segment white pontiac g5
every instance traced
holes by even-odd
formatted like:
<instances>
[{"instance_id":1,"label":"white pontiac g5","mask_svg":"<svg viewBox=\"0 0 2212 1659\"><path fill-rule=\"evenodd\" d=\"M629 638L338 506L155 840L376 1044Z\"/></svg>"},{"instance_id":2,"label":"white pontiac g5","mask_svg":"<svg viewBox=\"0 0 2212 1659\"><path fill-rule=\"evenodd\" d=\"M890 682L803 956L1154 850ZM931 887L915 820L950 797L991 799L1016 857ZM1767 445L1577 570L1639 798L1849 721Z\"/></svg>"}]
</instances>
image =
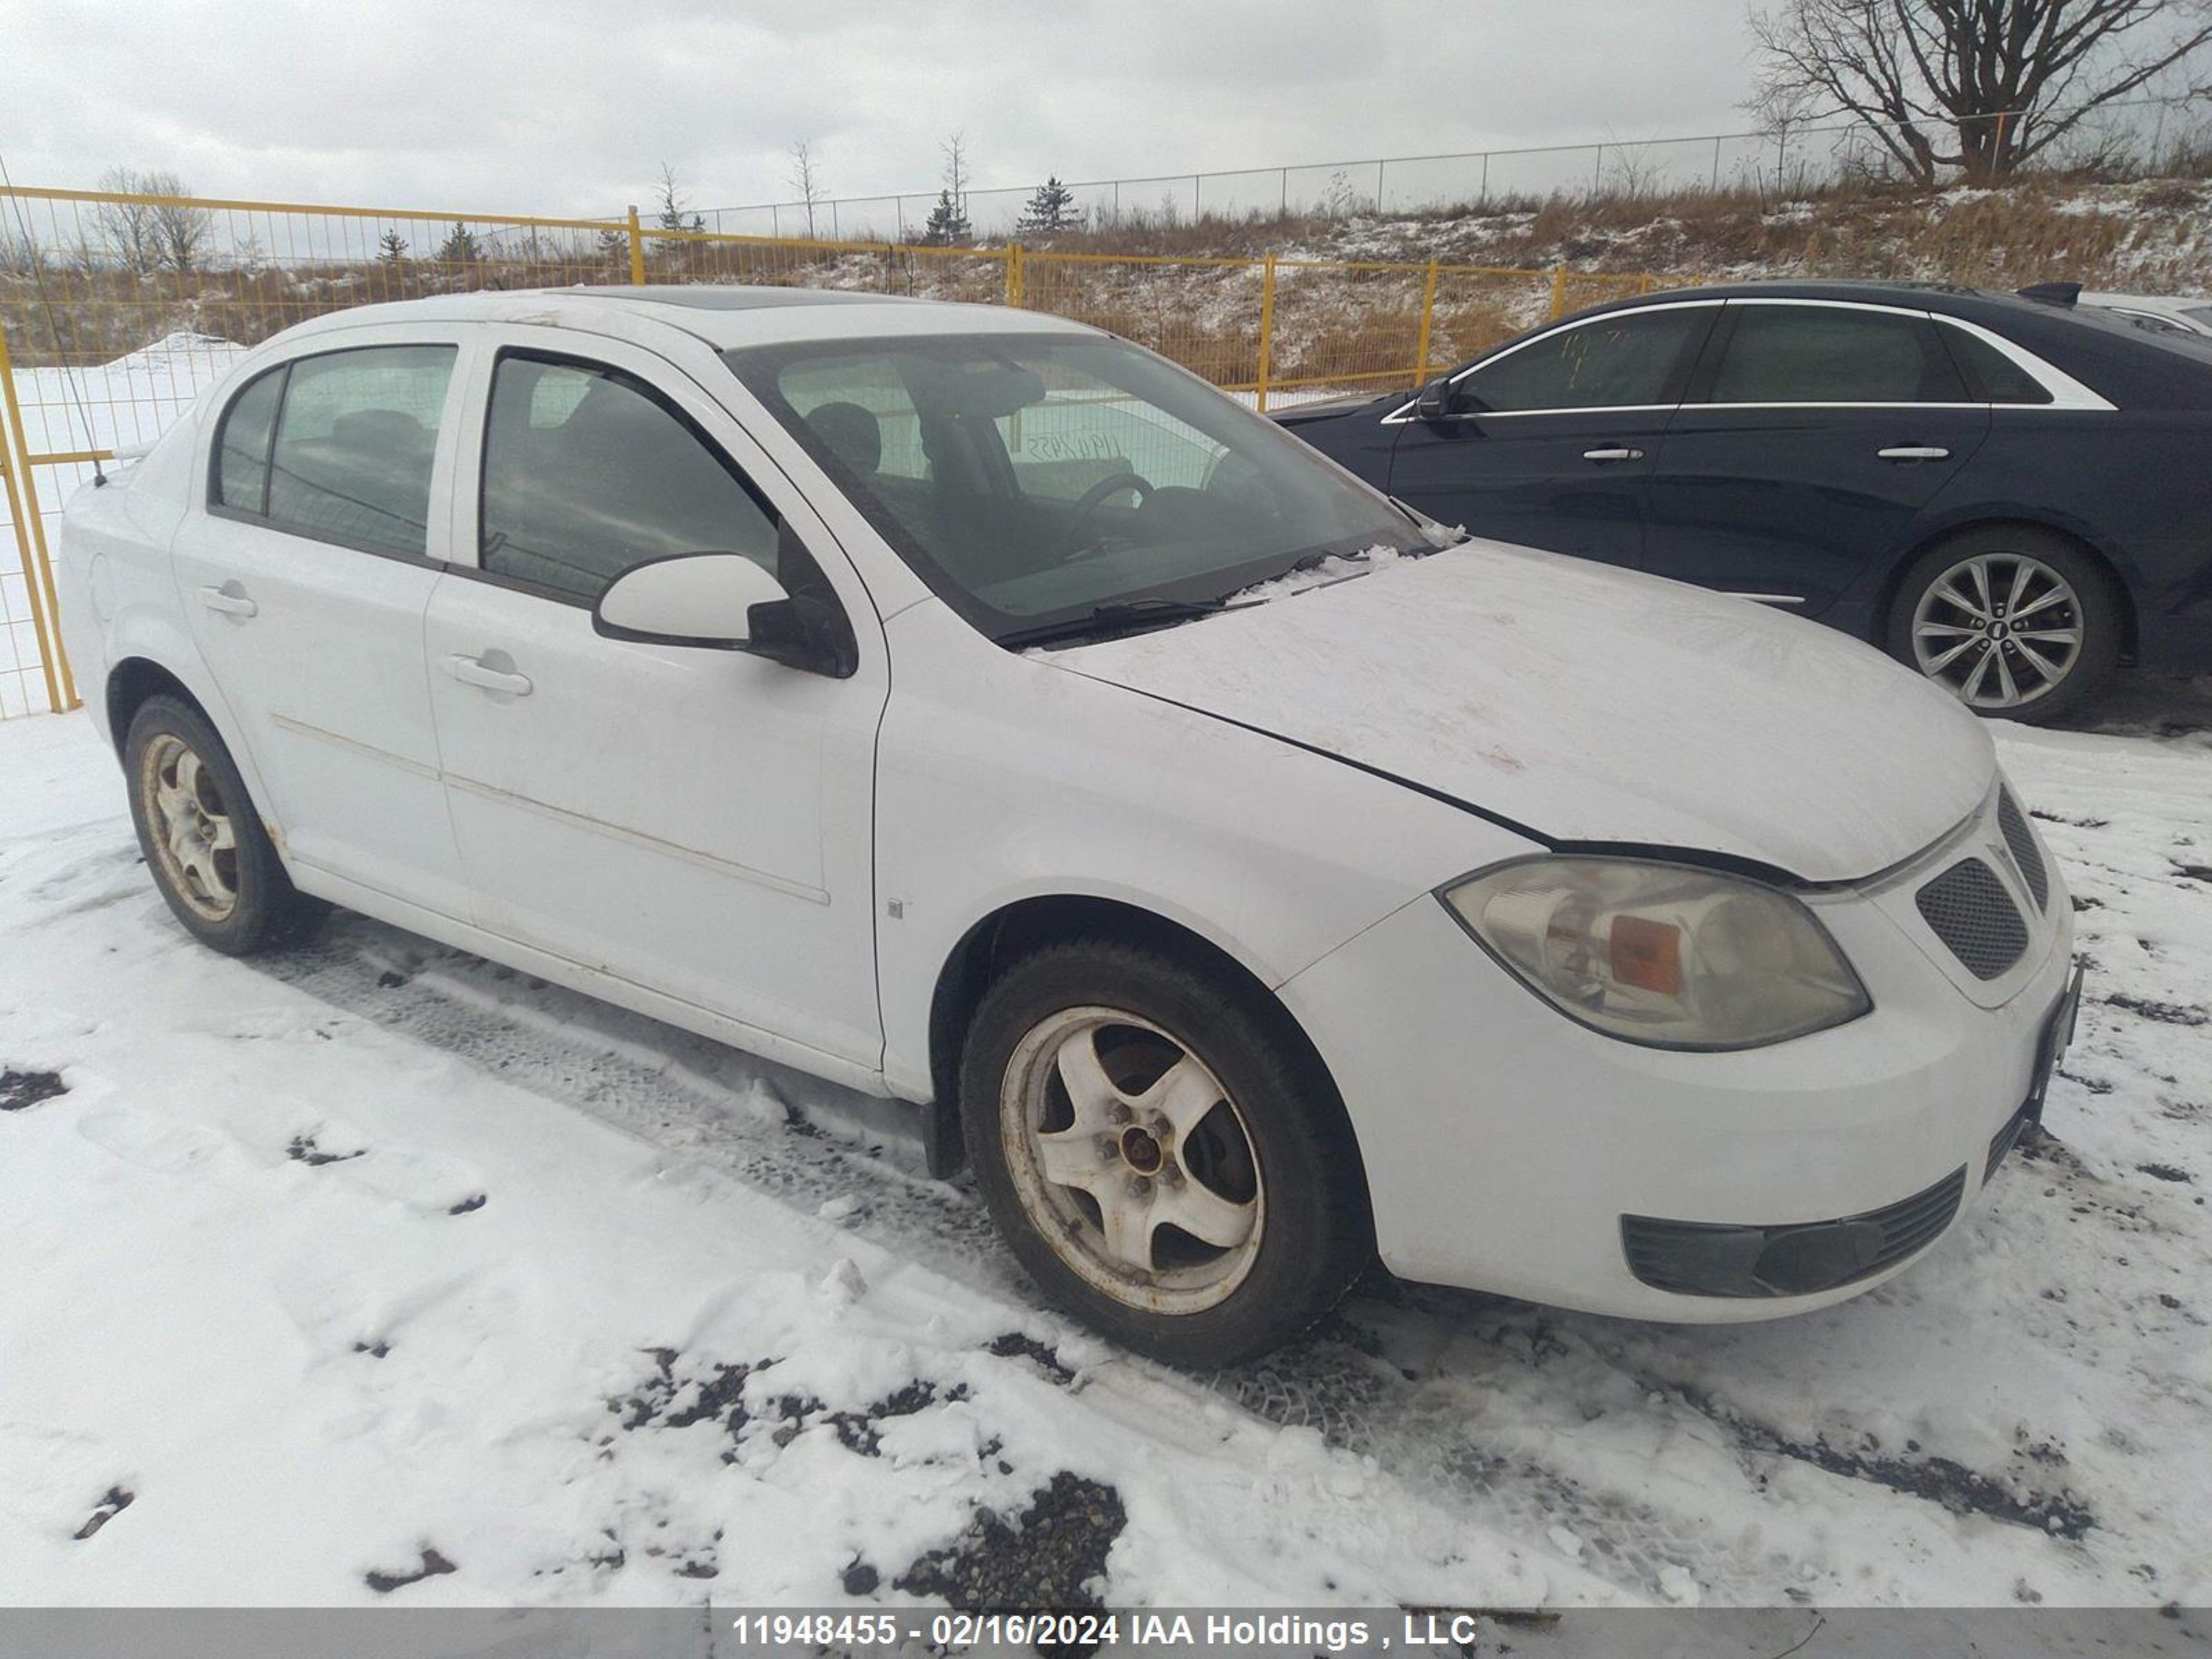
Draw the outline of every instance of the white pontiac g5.
<instances>
[{"instance_id":1,"label":"white pontiac g5","mask_svg":"<svg viewBox=\"0 0 2212 1659\"><path fill-rule=\"evenodd\" d=\"M936 1171L966 1159L1012 1249L1047 1292L1135 1349L1196 1365L1251 1356L1311 1324L1364 1267L1610 1314L1698 1322L1815 1309L1895 1274L1955 1223L2036 1114L2076 1001L2069 896L1976 720L1918 677L1832 631L1680 585L1455 535L1400 507L1178 368L1102 331L1024 312L786 289L643 289L458 295L326 315L259 345L137 465L70 502L62 543L66 644L123 767L147 864L182 926L234 954L290 941L337 903L874 1094L918 1103Z\"/></svg>"}]
</instances>

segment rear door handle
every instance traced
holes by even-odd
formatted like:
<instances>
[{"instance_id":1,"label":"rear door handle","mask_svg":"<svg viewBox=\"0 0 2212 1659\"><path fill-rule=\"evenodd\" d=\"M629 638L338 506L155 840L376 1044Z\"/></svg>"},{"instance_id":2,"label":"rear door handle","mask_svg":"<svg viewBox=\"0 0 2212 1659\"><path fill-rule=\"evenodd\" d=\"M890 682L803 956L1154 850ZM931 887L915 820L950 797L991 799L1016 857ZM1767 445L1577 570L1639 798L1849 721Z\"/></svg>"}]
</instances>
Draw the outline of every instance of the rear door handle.
<instances>
[{"instance_id":1,"label":"rear door handle","mask_svg":"<svg viewBox=\"0 0 2212 1659\"><path fill-rule=\"evenodd\" d=\"M1583 452L1583 459L1600 464L1638 460L1644 458L1644 452L1638 448L1622 447L1609 447L1595 448Z\"/></svg>"},{"instance_id":2,"label":"rear door handle","mask_svg":"<svg viewBox=\"0 0 2212 1659\"><path fill-rule=\"evenodd\" d=\"M447 671L458 681L487 690L519 696L530 695L534 689L532 681L525 675L488 666L479 659L454 653L445 659Z\"/></svg>"},{"instance_id":3,"label":"rear door handle","mask_svg":"<svg viewBox=\"0 0 2212 1659\"><path fill-rule=\"evenodd\" d=\"M258 605L234 583L223 587L200 587L198 593L202 604L208 609L222 614L251 618L258 614Z\"/></svg>"},{"instance_id":4,"label":"rear door handle","mask_svg":"<svg viewBox=\"0 0 2212 1659\"><path fill-rule=\"evenodd\" d=\"M1947 447L1920 445L1905 445L1886 447L1877 452L1878 458L1894 462L1938 461L1949 459L1951 453Z\"/></svg>"}]
</instances>

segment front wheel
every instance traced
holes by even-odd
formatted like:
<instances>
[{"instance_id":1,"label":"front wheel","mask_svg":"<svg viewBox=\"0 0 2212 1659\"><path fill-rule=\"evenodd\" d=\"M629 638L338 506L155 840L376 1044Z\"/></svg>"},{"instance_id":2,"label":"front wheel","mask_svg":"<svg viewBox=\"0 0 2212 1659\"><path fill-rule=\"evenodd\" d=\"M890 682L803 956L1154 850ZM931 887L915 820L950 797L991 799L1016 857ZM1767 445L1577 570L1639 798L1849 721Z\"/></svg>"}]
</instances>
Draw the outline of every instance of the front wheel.
<instances>
[{"instance_id":1,"label":"front wheel","mask_svg":"<svg viewBox=\"0 0 2212 1659\"><path fill-rule=\"evenodd\" d=\"M1097 941L1047 946L1014 963L988 991L971 1026L963 1064L963 1114L979 1182L999 1228L1029 1273L1053 1298L1128 1346L1171 1363L1206 1368L1249 1358L1292 1338L1327 1312L1372 1255L1364 1178L1340 1103L1320 1065L1265 994L1142 945Z\"/></svg>"},{"instance_id":2,"label":"front wheel","mask_svg":"<svg viewBox=\"0 0 2212 1659\"><path fill-rule=\"evenodd\" d=\"M1955 696L1978 714L2041 725L2069 714L2110 675L2120 655L2121 619L2112 586L2102 566L2064 538L2028 527L1992 526L1954 536L1923 555L1907 572L1891 611L1888 643L1893 654Z\"/></svg>"}]
</instances>

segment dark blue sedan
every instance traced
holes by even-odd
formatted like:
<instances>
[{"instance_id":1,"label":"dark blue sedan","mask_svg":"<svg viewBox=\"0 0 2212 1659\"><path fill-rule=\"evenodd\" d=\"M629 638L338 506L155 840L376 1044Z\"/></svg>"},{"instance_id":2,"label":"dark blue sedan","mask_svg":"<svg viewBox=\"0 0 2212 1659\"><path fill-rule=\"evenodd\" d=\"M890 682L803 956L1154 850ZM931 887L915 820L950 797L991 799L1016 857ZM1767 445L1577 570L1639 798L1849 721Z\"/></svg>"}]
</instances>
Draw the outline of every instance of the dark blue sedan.
<instances>
[{"instance_id":1,"label":"dark blue sedan","mask_svg":"<svg viewBox=\"0 0 2212 1659\"><path fill-rule=\"evenodd\" d=\"M1795 610L1879 644L1986 713L2039 722L2063 716L2123 660L2162 673L2212 671L2212 349L2046 300L1904 283L1794 283L1661 293L1584 312L1519 337L1409 395L1291 408L1275 417L1349 469L1437 519L1488 537L1648 570Z\"/></svg>"}]
</instances>

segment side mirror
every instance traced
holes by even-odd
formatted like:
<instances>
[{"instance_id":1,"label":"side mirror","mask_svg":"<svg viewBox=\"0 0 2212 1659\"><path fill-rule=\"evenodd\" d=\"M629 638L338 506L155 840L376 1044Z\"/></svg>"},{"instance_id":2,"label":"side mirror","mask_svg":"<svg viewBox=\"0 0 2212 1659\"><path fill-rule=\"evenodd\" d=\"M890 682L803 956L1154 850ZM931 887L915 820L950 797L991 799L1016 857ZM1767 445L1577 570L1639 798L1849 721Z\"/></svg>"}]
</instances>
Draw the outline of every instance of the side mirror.
<instances>
[{"instance_id":1,"label":"side mirror","mask_svg":"<svg viewBox=\"0 0 2212 1659\"><path fill-rule=\"evenodd\" d=\"M784 587L756 561L732 552L702 552L654 559L624 571L601 594L592 614L594 630L605 637L643 642L739 650L750 648L757 629L756 608L787 602Z\"/></svg>"},{"instance_id":2,"label":"side mirror","mask_svg":"<svg viewBox=\"0 0 2212 1659\"><path fill-rule=\"evenodd\" d=\"M1449 376L1443 376L1432 380L1421 388L1415 399L1414 413L1418 419L1426 422L1437 422L1446 419L1455 412L1457 403L1455 390Z\"/></svg>"}]
</instances>

